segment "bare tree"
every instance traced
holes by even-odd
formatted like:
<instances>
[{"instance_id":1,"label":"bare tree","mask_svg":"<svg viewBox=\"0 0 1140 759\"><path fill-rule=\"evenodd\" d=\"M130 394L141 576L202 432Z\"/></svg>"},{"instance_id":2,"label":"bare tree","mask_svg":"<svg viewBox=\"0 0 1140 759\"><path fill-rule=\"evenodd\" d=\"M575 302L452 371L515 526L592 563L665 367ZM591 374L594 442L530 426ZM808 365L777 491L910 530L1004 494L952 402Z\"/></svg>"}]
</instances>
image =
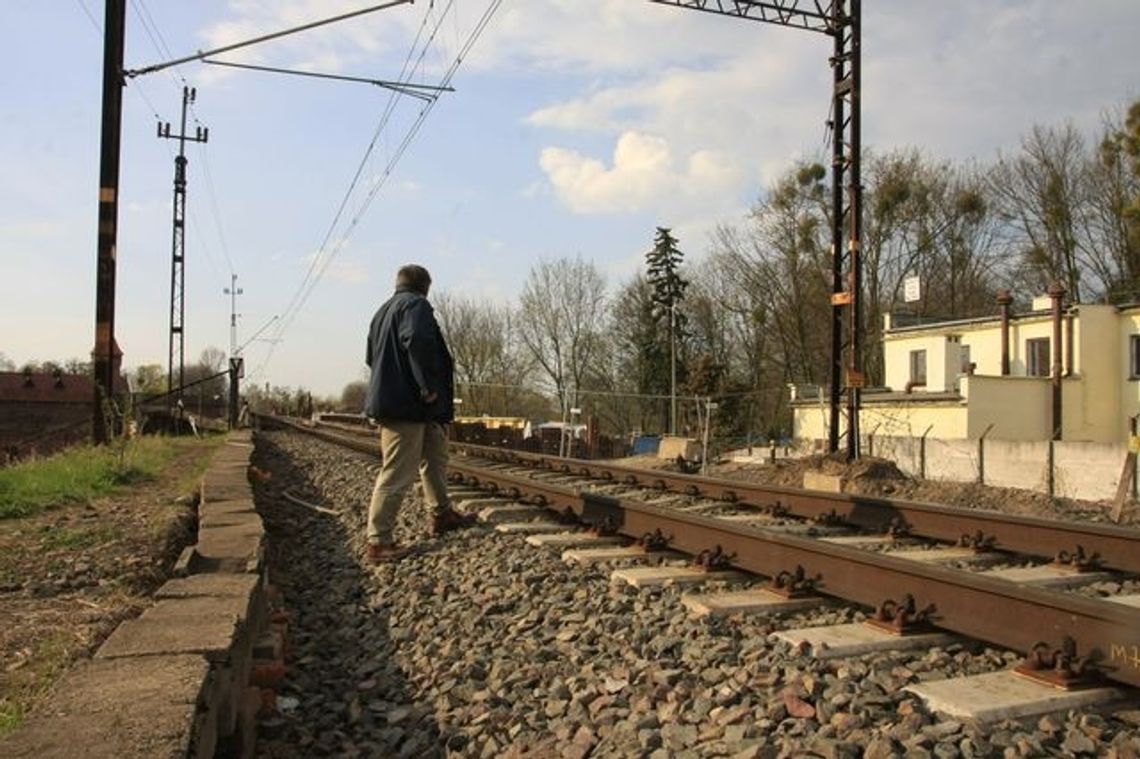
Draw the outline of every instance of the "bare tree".
<instances>
[{"instance_id":1,"label":"bare tree","mask_svg":"<svg viewBox=\"0 0 1140 759\"><path fill-rule=\"evenodd\" d=\"M1106 118L1098 149L1089 171L1089 187L1092 198L1089 223L1100 242L1097 250L1101 255L1090 262L1090 267L1104 290L1105 297L1113 303L1140 300L1140 100L1132 104L1123 118L1118 115Z\"/></svg>"},{"instance_id":2,"label":"bare tree","mask_svg":"<svg viewBox=\"0 0 1140 759\"><path fill-rule=\"evenodd\" d=\"M735 245L720 246L694 269L690 299L693 351L697 354L711 357L714 363L725 368L719 389L723 411L718 415L727 421L727 432L751 437L754 432L770 427L787 426L787 401L781 364L770 352L776 343L771 334L771 308L762 291L745 285L749 280L742 276L742 262L729 252ZM719 241L731 239L734 233L723 227L717 235Z\"/></svg>"},{"instance_id":3,"label":"bare tree","mask_svg":"<svg viewBox=\"0 0 1140 759\"><path fill-rule=\"evenodd\" d=\"M346 413L361 413L365 406L368 389L368 382L361 380L357 380L349 383L343 388L338 405L339 410Z\"/></svg>"},{"instance_id":4,"label":"bare tree","mask_svg":"<svg viewBox=\"0 0 1140 759\"><path fill-rule=\"evenodd\" d=\"M137 367L134 371L133 378L136 391L144 396L156 396L166 393L166 370L160 364L145 364Z\"/></svg>"},{"instance_id":5,"label":"bare tree","mask_svg":"<svg viewBox=\"0 0 1140 759\"><path fill-rule=\"evenodd\" d=\"M887 311L905 310L916 316L955 318L976 315L992 309L994 291L1003 285L1010 274L995 240L997 224L984 173L972 167L957 167L947 162L934 162L913 149L868 159L868 182L863 253L865 297L865 342L864 367L874 384L882 381L882 316ZM904 305L902 299L905 278L918 275L923 283L923 296L918 302Z\"/></svg>"},{"instance_id":6,"label":"bare tree","mask_svg":"<svg viewBox=\"0 0 1140 759\"><path fill-rule=\"evenodd\" d=\"M216 376L225 370L227 363L226 352L214 346L209 346L200 353L198 363L185 367L184 382L188 387L186 391L187 408L197 408L201 414L211 410L216 414L221 413L228 391L228 382L224 376Z\"/></svg>"},{"instance_id":7,"label":"bare tree","mask_svg":"<svg viewBox=\"0 0 1140 759\"><path fill-rule=\"evenodd\" d=\"M1084 293L1082 278L1083 265L1096 256L1088 215L1089 183L1086 145L1079 132L1071 124L1061 128L1035 126L1022 141L1020 153L1012 157L1001 156L991 176L991 188L1000 214L1008 226L1010 241L1024 263L1026 274L1034 280L1034 286L1042 292L1054 281L1063 282L1071 299L1080 302Z\"/></svg>"},{"instance_id":8,"label":"bare tree","mask_svg":"<svg viewBox=\"0 0 1140 759\"><path fill-rule=\"evenodd\" d=\"M645 276L638 274L622 285L610 304L607 315L608 326L605 332L608 338L605 342L606 360L598 363L610 370L607 378L598 382L599 387L613 393L612 402L599 404L603 417L612 427L623 432L633 430L657 431L662 419L667 419L667 401L643 397L650 395L666 395L669 390L669 359L667 343L660 339L660 324L656 314L652 288Z\"/></svg>"},{"instance_id":9,"label":"bare tree","mask_svg":"<svg viewBox=\"0 0 1140 759\"><path fill-rule=\"evenodd\" d=\"M578 404L578 393L591 370L591 363L599 353L605 314L605 280L594 264L577 257L540 262L532 268L520 299L520 315L519 332L522 342L551 386L560 406L564 408Z\"/></svg>"},{"instance_id":10,"label":"bare tree","mask_svg":"<svg viewBox=\"0 0 1140 759\"><path fill-rule=\"evenodd\" d=\"M455 362L457 393L464 403L463 412L469 414L516 415L527 392L524 386L531 372L531 360L521 349L515 318L509 307L491 302L443 293L436 298L436 310Z\"/></svg>"},{"instance_id":11,"label":"bare tree","mask_svg":"<svg viewBox=\"0 0 1140 759\"><path fill-rule=\"evenodd\" d=\"M820 327L829 323L830 270L828 196L823 183L826 172L819 164L803 164L792 169L778 179L766 196L753 207L746 229L721 228L717 235L717 246L733 263L741 284L767 305L770 330L776 343L767 355L787 382L822 383L827 374L830 345L827 329Z\"/></svg>"}]
</instances>

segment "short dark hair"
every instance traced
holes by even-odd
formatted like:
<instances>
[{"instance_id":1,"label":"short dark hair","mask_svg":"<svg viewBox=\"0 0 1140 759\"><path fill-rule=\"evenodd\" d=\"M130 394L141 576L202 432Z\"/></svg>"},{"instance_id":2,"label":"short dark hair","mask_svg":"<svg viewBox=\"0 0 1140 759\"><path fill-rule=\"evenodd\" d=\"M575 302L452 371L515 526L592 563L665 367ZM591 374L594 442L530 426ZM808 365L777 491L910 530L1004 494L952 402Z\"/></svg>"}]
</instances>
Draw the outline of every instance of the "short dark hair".
<instances>
[{"instance_id":1,"label":"short dark hair","mask_svg":"<svg viewBox=\"0 0 1140 759\"><path fill-rule=\"evenodd\" d=\"M405 287L411 289L422 294L426 295L431 284L431 277L427 269L419 265L413 264L409 264L400 268L397 274L396 283L396 288Z\"/></svg>"}]
</instances>

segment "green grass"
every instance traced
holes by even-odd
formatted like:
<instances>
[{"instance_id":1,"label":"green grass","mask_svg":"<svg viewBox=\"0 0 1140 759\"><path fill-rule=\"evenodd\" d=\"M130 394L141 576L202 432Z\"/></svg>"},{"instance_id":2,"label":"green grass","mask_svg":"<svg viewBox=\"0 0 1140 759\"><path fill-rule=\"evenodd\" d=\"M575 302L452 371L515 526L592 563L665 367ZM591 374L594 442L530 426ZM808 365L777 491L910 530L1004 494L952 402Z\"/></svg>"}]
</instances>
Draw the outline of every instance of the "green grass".
<instances>
[{"instance_id":1,"label":"green grass","mask_svg":"<svg viewBox=\"0 0 1140 759\"><path fill-rule=\"evenodd\" d=\"M35 703L43 698L50 686L71 663L80 650L74 637L69 633L48 634L34 644L34 650L26 665L14 671L11 675L0 682L0 738L18 728L25 716Z\"/></svg>"},{"instance_id":2,"label":"green grass","mask_svg":"<svg viewBox=\"0 0 1140 759\"><path fill-rule=\"evenodd\" d=\"M0 700L0 738L13 731L18 727L21 721L22 717L21 711L16 704L5 700Z\"/></svg>"},{"instance_id":3,"label":"green grass","mask_svg":"<svg viewBox=\"0 0 1140 759\"><path fill-rule=\"evenodd\" d=\"M154 481L168 464L180 453L197 447L204 453L218 444L220 439L201 440L157 437L144 437L131 441L102 447L86 446L73 448L49 458L23 463L0 470L0 520L30 516L52 507L73 502L86 502L124 489L132 485Z\"/></svg>"},{"instance_id":4,"label":"green grass","mask_svg":"<svg viewBox=\"0 0 1140 759\"><path fill-rule=\"evenodd\" d=\"M53 531L47 535L43 547L50 549L63 549L74 550L106 544L122 538L123 534L120 529L113 527L92 526L84 528L61 528Z\"/></svg>"}]
</instances>

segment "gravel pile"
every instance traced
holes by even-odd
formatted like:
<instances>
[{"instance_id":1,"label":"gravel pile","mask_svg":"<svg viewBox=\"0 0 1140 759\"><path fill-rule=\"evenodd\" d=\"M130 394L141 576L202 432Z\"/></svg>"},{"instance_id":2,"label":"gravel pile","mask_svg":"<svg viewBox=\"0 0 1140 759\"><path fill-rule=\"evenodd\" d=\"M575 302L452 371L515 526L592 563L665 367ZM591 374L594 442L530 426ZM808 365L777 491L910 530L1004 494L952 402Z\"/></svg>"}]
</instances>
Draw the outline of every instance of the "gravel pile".
<instances>
[{"instance_id":1,"label":"gravel pile","mask_svg":"<svg viewBox=\"0 0 1140 759\"><path fill-rule=\"evenodd\" d=\"M263 721L259 752L261 756L668 757L920 757L1137 756L1140 710L1106 717L1079 713L980 728L935 718L900 687L911 683L1007 668L1016 656L969 643L913 653L887 653L849 660L815 661L770 636L777 629L860 621L863 613L836 605L778 618L691 619L673 589L651 592L611 587L607 568L568 567L555 553L481 527L430 539L424 509L411 495L401 516L397 538L418 544L418 553L403 562L373 570L361 562L364 514L377 466L365 457L292 433L259 434L254 462L274 476L258 487L257 501L271 535L271 579L280 586L292 617L290 673L279 695L281 717ZM283 491L342 513L336 517L296 505L283 497Z\"/></svg>"}]
</instances>

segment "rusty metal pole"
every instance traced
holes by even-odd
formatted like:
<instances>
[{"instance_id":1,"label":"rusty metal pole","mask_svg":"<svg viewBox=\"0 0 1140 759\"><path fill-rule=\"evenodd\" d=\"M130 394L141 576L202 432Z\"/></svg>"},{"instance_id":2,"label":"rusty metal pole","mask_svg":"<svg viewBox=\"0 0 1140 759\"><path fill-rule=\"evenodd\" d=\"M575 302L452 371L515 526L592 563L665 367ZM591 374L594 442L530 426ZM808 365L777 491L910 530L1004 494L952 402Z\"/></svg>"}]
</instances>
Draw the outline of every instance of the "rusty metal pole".
<instances>
[{"instance_id":1,"label":"rusty metal pole","mask_svg":"<svg viewBox=\"0 0 1140 759\"><path fill-rule=\"evenodd\" d=\"M861 392L866 380L863 370L862 353L862 264L861 247L862 225L861 142L861 0L851 0L850 19L850 78L851 82L850 103L850 149L849 193L850 233L848 244L849 289L851 294L849 339L850 343L850 364L847 405L848 423L847 458L851 460L860 457L860 418Z\"/></svg>"},{"instance_id":2,"label":"rusty metal pole","mask_svg":"<svg viewBox=\"0 0 1140 759\"><path fill-rule=\"evenodd\" d=\"M1013 299L1009 290L998 290L996 301L1000 308L1001 322L1001 376L1008 376L1010 372L1010 353L1009 349L1010 307Z\"/></svg>"},{"instance_id":3,"label":"rusty metal pole","mask_svg":"<svg viewBox=\"0 0 1140 759\"><path fill-rule=\"evenodd\" d=\"M1072 313L1065 314L1065 359L1064 376L1068 377L1073 375L1075 358L1074 353L1074 317Z\"/></svg>"},{"instance_id":4,"label":"rusty metal pole","mask_svg":"<svg viewBox=\"0 0 1140 759\"><path fill-rule=\"evenodd\" d=\"M1062 348L1061 344L1062 336L1062 301L1066 291L1062 283L1058 280L1050 288L1048 293L1052 301L1052 359L1051 374L1052 396L1052 440L1057 441L1062 440Z\"/></svg>"},{"instance_id":5,"label":"rusty metal pole","mask_svg":"<svg viewBox=\"0 0 1140 759\"><path fill-rule=\"evenodd\" d=\"M1133 464L1132 471L1132 476L1129 484L1131 496L1133 500L1137 499L1138 484L1136 474L1137 468ZM1132 441L1137 435L1137 416L1131 416L1129 419L1129 431L1130 435L1129 442L1129 449L1131 451Z\"/></svg>"},{"instance_id":6,"label":"rusty metal pole","mask_svg":"<svg viewBox=\"0 0 1140 759\"><path fill-rule=\"evenodd\" d=\"M113 433L104 414L104 404L112 399L115 386L114 333L118 192L121 131L123 74L122 69L124 48L126 0L107 0L105 10L99 204L98 208L96 320L94 356L93 441L97 444L108 443Z\"/></svg>"}]
</instances>

